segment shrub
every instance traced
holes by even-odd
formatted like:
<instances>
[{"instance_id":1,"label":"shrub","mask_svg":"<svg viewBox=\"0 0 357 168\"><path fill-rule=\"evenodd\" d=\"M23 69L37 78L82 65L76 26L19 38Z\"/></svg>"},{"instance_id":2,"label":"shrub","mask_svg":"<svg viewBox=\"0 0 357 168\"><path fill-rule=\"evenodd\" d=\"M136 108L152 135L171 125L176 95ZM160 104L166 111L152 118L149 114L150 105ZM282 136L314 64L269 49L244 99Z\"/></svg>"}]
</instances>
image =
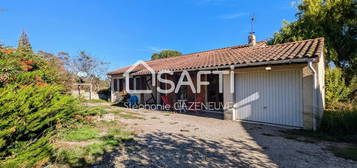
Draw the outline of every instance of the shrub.
<instances>
[{"instance_id":1,"label":"shrub","mask_svg":"<svg viewBox=\"0 0 357 168\"><path fill-rule=\"evenodd\" d=\"M351 104L355 106L357 106L357 76L354 76L350 82L349 89L350 87L351 92L349 96L350 101L351 99Z\"/></svg>"},{"instance_id":2,"label":"shrub","mask_svg":"<svg viewBox=\"0 0 357 168\"><path fill-rule=\"evenodd\" d=\"M341 69L337 68L332 68L334 69L327 69L326 72L326 103L329 109L330 108L335 108L334 105L335 105L339 102L343 101L347 101L347 99L350 93L351 93L351 89L346 86L344 78L342 77L342 73Z\"/></svg>"},{"instance_id":3,"label":"shrub","mask_svg":"<svg viewBox=\"0 0 357 168\"><path fill-rule=\"evenodd\" d=\"M65 94L63 85L59 85L60 81L65 77L59 72L62 71L59 66L54 66L54 62L49 61L48 57L36 54L32 51L31 46L28 41L27 36L23 35L19 43L18 49L10 48L0 48L0 167L41 167L48 162L51 156L52 150L50 143L56 132L56 128L62 127L65 124L69 124L70 119L74 112L79 111L78 102L70 96Z\"/></svg>"},{"instance_id":4,"label":"shrub","mask_svg":"<svg viewBox=\"0 0 357 168\"><path fill-rule=\"evenodd\" d=\"M20 88L15 85L8 85L0 90L0 157L5 160L1 161L0 167L4 166L19 165L25 166L25 167L34 165L50 156L51 148L48 144L54 132L56 127L60 127L72 116L73 112L78 109L76 100L69 96L63 95L62 90L63 88L57 85L50 85L43 87L32 85Z\"/></svg>"},{"instance_id":5,"label":"shrub","mask_svg":"<svg viewBox=\"0 0 357 168\"><path fill-rule=\"evenodd\" d=\"M110 88L105 88L107 89L102 89L97 92L99 96L100 99L108 101L109 97L110 99L110 95L111 93Z\"/></svg>"},{"instance_id":6,"label":"shrub","mask_svg":"<svg viewBox=\"0 0 357 168\"><path fill-rule=\"evenodd\" d=\"M357 142L357 108L355 108L351 110L344 109L346 110L326 110L322 119L319 131L324 133L328 135L336 137L336 139L354 142Z\"/></svg>"}]
</instances>

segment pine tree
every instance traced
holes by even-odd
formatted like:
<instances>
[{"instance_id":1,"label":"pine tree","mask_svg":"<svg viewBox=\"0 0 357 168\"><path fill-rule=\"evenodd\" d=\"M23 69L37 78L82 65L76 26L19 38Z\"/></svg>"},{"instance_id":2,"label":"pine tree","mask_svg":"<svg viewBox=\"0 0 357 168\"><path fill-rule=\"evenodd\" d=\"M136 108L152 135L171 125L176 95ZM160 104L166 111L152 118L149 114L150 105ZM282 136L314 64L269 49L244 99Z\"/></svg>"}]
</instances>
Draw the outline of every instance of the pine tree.
<instances>
[{"instance_id":1,"label":"pine tree","mask_svg":"<svg viewBox=\"0 0 357 168\"><path fill-rule=\"evenodd\" d=\"M31 44L30 43L29 38L26 32L24 30L21 34L20 38L18 42L18 49L17 47L18 52L31 54L33 53Z\"/></svg>"}]
</instances>

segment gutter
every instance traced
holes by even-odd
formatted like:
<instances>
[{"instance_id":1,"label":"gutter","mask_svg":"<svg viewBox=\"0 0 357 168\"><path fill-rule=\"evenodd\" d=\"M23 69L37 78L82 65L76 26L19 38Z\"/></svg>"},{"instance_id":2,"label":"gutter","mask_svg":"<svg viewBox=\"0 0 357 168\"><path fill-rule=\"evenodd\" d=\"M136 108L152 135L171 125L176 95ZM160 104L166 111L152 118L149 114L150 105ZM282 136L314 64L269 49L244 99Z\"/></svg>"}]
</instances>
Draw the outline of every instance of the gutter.
<instances>
[{"instance_id":1,"label":"gutter","mask_svg":"<svg viewBox=\"0 0 357 168\"><path fill-rule=\"evenodd\" d=\"M283 64L299 63L303 63L311 61L315 61L315 59L311 58L304 58L302 59L297 59L287 60L271 61L263 62L247 63L243 64L229 65L220 66L210 67L202 68L192 69L186 70L189 71L202 70L219 69L232 68L232 67L236 68L243 67L257 66L266 65ZM178 71L182 71L184 70L180 70Z\"/></svg>"},{"instance_id":2,"label":"gutter","mask_svg":"<svg viewBox=\"0 0 357 168\"><path fill-rule=\"evenodd\" d=\"M316 109L317 105L316 99L317 99L316 95L317 97L316 91L317 93L317 73L313 66L312 61L308 61L308 65L309 69L313 72L313 96L312 100L313 98L312 106L313 110L312 108L313 114L313 131L316 131L317 127L316 120L317 113Z\"/></svg>"}]
</instances>

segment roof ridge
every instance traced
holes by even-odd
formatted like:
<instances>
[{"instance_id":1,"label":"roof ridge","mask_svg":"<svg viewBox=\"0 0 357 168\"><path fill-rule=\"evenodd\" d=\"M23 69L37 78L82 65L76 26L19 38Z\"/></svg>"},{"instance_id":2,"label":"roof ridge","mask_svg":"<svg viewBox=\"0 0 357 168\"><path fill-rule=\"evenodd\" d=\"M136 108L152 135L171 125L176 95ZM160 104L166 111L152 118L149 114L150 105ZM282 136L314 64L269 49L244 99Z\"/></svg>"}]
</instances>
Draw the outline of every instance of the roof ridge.
<instances>
[{"instance_id":1,"label":"roof ridge","mask_svg":"<svg viewBox=\"0 0 357 168\"><path fill-rule=\"evenodd\" d=\"M236 47L244 48L248 47L248 44L239 44L241 45L236 45L227 47L212 49L208 50L195 52L181 55L177 56L170 57L158 59L145 61L145 62L149 63L147 62L155 62L159 60L167 60L183 56L188 56L196 54L204 53L214 51L222 50L231 48ZM265 40L261 40L263 41L259 41L256 43L261 43L266 42L264 43L268 42Z\"/></svg>"},{"instance_id":2,"label":"roof ridge","mask_svg":"<svg viewBox=\"0 0 357 168\"><path fill-rule=\"evenodd\" d=\"M236 47L244 48L248 47L248 44L239 44L241 45L237 45L226 47L220 48L207 50L205 51L201 51L187 54L184 55L190 55L195 54L208 52L213 51L226 49ZM263 41L259 41L255 43L261 43L266 42L264 43L268 42L265 40L261 40Z\"/></svg>"}]
</instances>

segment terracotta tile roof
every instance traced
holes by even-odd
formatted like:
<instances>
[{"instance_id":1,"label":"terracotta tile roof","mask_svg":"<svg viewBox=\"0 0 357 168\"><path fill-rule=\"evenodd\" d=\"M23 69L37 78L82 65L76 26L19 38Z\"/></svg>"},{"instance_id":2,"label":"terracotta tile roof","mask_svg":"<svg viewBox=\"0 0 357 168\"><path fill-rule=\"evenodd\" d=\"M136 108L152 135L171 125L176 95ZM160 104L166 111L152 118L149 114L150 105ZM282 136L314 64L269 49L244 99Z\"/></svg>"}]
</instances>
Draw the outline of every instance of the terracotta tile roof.
<instances>
[{"instance_id":1,"label":"terracotta tile roof","mask_svg":"<svg viewBox=\"0 0 357 168\"><path fill-rule=\"evenodd\" d=\"M247 64L252 63L273 61L286 60L290 60L302 58L315 58L323 52L324 40L323 38L316 38L307 40L288 43L273 45L267 45L265 41L261 42L257 42L257 46L250 47L247 45L240 45L206 51L188 54L184 55L149 61L145 62L157 72L163 70L179 71L189 69L197 69L230 65ZM134 74L145 74L149 72L144 66L140 65L133 70ZM109 75L123 73L131 67L129 66L108 73Z\"/></svg>"}]
</instances>

